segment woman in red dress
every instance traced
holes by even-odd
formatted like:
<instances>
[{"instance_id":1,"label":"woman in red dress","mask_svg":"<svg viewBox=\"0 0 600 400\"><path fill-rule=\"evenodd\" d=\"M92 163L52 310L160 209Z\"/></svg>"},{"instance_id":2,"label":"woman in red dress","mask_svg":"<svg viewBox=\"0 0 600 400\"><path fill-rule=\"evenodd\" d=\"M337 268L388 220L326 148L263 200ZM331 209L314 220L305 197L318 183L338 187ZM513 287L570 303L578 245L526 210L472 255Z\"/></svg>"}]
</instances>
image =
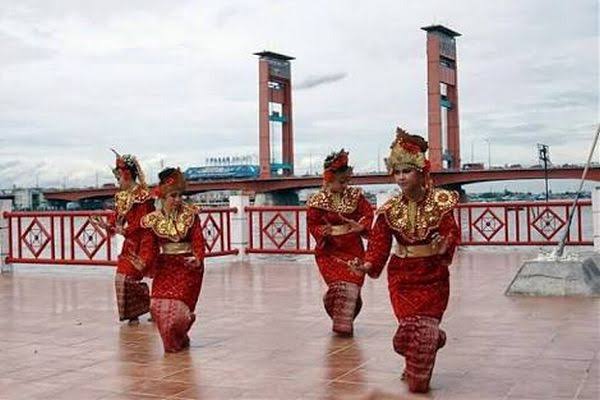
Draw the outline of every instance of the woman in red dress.
<instances>
[{"instance_id":1,"label":"woman in red dress","mask_svg":"<svg viewBox=\"0 0 600 400\"><path fill-rule=\"evenodd\" d=\"M348 153L342 150L327 157L324 163L324 181L323 188L308 199L307 223L309 231L316 241L315 256L319 270L328 288L323 300L326 311L333 320L333 331L341 335L353 335L353 321L360 311L362 304L360 293L364 280L364 274L357 274L350 270L348 262L356 258L362 258L364 254L362 238L367 236L373 220L373 208L363 195L361 189L347 186L352 174L352 167L348 166Z\"/></svg>"},{"instance_id":2,"label":"woman in red dress","mask_svg":"<svg viewBox=\"0 0 600 400\"><path fill-rule=\"evenodd\" d=\"M458 193L432 187L429 173L430 165L425 156L428 144L421 136L411 135L398 127L396 138L391 147L391 154L386 160L388 169L403 192L392 198L378 209L375 223L369 237L368 249L363 262L357 259L353 264L356 270L368 273L372 278L378 278L387 262L389 294L395 315L400 325L392 341L395 351L404 356L406 365L403 376L412 392L427 392L437 352L445 343L446 335L439 325L447 305L449 296L449 267L460 238L460 232L453 216L453 210L458 201ZM393 237L397 243L392 252Z\"/></svg>"},{"instance_id":3,"label":"woman in red dress","mask_svg":"<svg viewBox=\"0 0 600 400\"><path fill-rule=\"evenodd\" d=\"M185 190L186 183L183 175L179 169L167 168L159 173L160 182L156 192L161 202L161 209L144 216L141 224L145 229L139 263L147 265L154 264L155 272L152 288L151 312L160 333L166 352L176 352L189 347L190 341L188 333L195 320L194 312L201 289L204 270L203 262L205 253L205 247L201 224L196 207L184 203L181 196Z\"/></svg>"},{"instance_id":4,"label":"woman in red dress","mask_svg":"<svg viewBox=\"0 0 600 400\"><path fill-rule=\"evenodd\" d=\"M131 323L138 323L139 316L149 312L150 299L148 285L141 281L147 271L142 265L132 262L131 258L139 253L142 234L143 230L140 225L141 218L154 210L154 200L150 195L145 182L143 173L136 158L130 154L120 155L116 151L116 167L112 170L118 182L120 190L115 194L115 211L109 218L107 223L97 218L93 219L92 223L97 226L106 229L111 235L120 234L124 236L124 243L120 254L118 258L115 279L115 288L120 322L127 320Z\"/></svg>"}]
</instances>

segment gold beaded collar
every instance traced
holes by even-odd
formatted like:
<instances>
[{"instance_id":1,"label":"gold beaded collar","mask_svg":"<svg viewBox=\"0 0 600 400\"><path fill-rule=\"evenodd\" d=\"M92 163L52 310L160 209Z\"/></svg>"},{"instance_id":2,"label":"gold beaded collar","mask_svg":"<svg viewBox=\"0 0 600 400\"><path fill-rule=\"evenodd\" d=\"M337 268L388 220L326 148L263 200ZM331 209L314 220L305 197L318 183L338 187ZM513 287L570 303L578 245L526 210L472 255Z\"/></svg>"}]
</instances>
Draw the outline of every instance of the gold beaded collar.
<instances>
[{"instance_id":1,"label":"gold beaded collar","mask_svg":"<svg viewBox=\"0 0 600 400\"><path fill-rule=\"evenodd\" d=\"M318 208L327 211L343 214L350 214L357 208L360 197L363 191L359 188L353 187L348 187L340 194L331 192L331 191L323 189L311 196L307 202L308 207Z\"/></svg>"},{"instance_id":2,"label":"gold beaded collar","mask_svg":"<svg viewBox=\"0 0 600 400\"><path fill-rule=\"evenodd\" d=\"M162 238L168 239L174 242L178 242L186 237L188 231L193 224L198 210L195 206L184 204L179 212L175 215L166 215L160 210L152 212L144 216L141 221L141 225L145 228L150 228L158 236Z\"/></svg>"},{"instance_id":3,"label":"gold beaded collar","mask_svg":"<svg viewBox=\"0 0 600 400\"><path fill-rule=\"evenodd\" d=\"M127 190L122 190L116 193L114 197L115 199L115 210L119 216L125 216L131 209L135 203L143 203L151 199L149 191L143 186L138 184Z\"/></svg>"},{"instance_id":4,"label":"gold beaded collar","mask_svg":"<svg viewBox=\"0 0 600 400\"><path fill-rule=\"evenodd\" d=\"M410 200L401 194L387 201L376 213L384 215L388 224L392 229L397 231L407 240L412 242L425 240L433 229L438 228L442 217L447 213L452 211L458 202L458 193L454 191L449 191L442 189L433 189L427 191L425 198L419 202L408 201Z\"/></svg>"}]
</instances>

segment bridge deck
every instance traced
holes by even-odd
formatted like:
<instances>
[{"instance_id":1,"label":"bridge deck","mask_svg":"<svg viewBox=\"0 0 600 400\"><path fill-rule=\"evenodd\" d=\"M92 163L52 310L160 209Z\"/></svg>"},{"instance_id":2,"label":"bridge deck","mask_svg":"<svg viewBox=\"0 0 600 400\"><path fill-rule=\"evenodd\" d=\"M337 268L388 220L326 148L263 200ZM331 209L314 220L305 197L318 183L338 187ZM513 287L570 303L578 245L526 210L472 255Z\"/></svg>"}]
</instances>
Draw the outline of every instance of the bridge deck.
<instances>
[{"instance_id":1,"label":"bridge deck","mask_svg":"<svg viewBox=\"0 0 600 400\"><path fill-rule=\"evenodd\" d=\"M387 297L385 279L367 282L364 290L365 306L358 320L354 339L333 338L320 300L323 287L309 257L299 257L297 262L255 258L252 263L230 263L210 259L199 306L199 317L192 331L192 349L180 354L164 356L155 326L145 320L137 327L116 323L111 268L88 270L60 267L61 273L38 267L16 267L15 273L0 276L0 399L259 399L399 399L422 398L449 399L597 399L599 394L600 300L577 298L508 298L502 294L525 253L461 252L453 270L450 306L443 325L448 334L448 346L440 351L432 383L432 392L427 396L411 396L400 378L402 359L392 351L391 338L396 328Z\"/></svg>"},{"instance_id":2,"label":"bridge deck","mask_svg":"<svg viewBox=\"0 0 600 400\"><path fill-rule=\"evenodd\" d=\"M240 190L246 192L256 192L261 193L282 190L294 190L321 187L323 178L319 176L293 176L291 177L277 177L265 179L224 180L194 182L188 182L187 193L196 193L217 190ZM431 173L435 185L456 185L494 181L530 179L544 179L544 171L540 169L494 169L490 170L471 170L467 171L455 170L436 172ZM94 198L107 198L114 195L116 188L93 188L89 189L72 189L61 191L45 191L44 195L47 200L64 201L75 201ZM393 184L393 178L384 172L375 174L357 174L353 176L352 183L354 185ZM553 168L548 170L549 179L580 179L584 168ZM586 178L589 181L600 181L600 167L589 168Z\"/></svg>"}]
</instances>

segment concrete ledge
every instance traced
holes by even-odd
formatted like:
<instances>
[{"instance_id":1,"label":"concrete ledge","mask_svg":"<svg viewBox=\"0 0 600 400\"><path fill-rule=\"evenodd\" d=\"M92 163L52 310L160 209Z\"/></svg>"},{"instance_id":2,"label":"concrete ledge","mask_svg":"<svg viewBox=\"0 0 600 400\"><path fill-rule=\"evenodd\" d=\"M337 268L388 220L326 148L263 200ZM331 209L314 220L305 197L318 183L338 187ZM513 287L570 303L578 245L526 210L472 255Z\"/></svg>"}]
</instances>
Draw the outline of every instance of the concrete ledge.
<instances>
[{"instance_id":1,"label":"concrete ledge","mask_svg":"<svg viewBox=\"0 0 600 400\"><path fill-rule=\"evenodd\" d=\"M591 256L584 257L580 260L537 260L525 261L504 294L508 295L551 296L583 296L600 297L600 255L596 254Z\"/></svg>"}]
</instances>

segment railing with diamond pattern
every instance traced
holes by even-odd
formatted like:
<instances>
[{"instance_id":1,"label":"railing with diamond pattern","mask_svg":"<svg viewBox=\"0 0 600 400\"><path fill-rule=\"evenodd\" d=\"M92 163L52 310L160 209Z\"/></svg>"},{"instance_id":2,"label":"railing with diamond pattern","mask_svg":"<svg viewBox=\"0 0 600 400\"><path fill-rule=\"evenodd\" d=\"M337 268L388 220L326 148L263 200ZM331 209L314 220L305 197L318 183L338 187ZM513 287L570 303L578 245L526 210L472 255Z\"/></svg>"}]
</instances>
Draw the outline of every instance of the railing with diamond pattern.
<instances>
[{"instance_id":1,"label":"railing with diamond pattern","mask_svg":"<svg viewBox=\"0 0 600 400\"><path fill-rule=\"evenodd\" d=\"M8 219L9 237L7 263L18 263L100 265L115 265L118 251L113 239L103 230L96 229L90 222L92 215L107 218L110 213L105 211L79 211L75 212L5 212L4 217ZM463 203L456 208L455 217L461 230L463 245L552 245L558 242L561 232L566 225L572 201L551 201L547 202L519 202ZM251 253L276 254L313 254L314 242L308 232L306 221L306 207L294 206L259 207L245 207L249 237L246 252ZM240 250L231 248L231 215L237 208L203 208L200 213L208 257L237 254ZM576 205L575 216L568 237L567 245L593 245L593 231L591 211L591 200L581 200Z\"/></svg>"},{"instance_id":2,"label":"railing with diamond pattern","mask_svg":"<svg viewBox=\"0 0 600 400\"><path fill-rule=\"evenodd\" d=\"M566 226L569 211L572 205L572 201L552 201L548 202L514 202L462 203L455 209L455 217L461 230L462 238L462 245L552 245L557 243L560 238L559 232ZM248 253L301 254L312 254L314 242L310 236L306 224L306 207L285 206L265 207L252 206L246 208L248 223L249 240ZM568 238L567 245L593 245L593 232L591 212L591 200L582 200L577 203L575 214Z\"/></svg>"},{"instance_id":3,"label":"railing with diamond pattern","mask_svg":"<svg viewBox=\"0 0 600 400\"><path fill-rule=\"evenodd\" d=\"M559 233L566 227L569 213L573 205L573 201L555 201L543 202L505 202L483 203L464 203L459 205L455 211L456 220L461 228L463 245L550 245L557 244L561 237ZM593 245L593 232L591 208L591 200L581 200L577 202L572 224L570 228L567 240L567 245Z\"/></svg>"},{"instance_id":4,"label":"railing with diamond pattern","mask_svg":"<svg viewBox=\"0 0 600 400\"><path fill-rule=\"evenodd\" d=\"M235 255L239 253L239 249L232 249L231 230L231 214L237 212L237 208L229 207L220 207L208 208L209 207L200 209L200 219L202 223L206 252L206 257L213 257L227 255Z\"/></svg>"},{"instance_id":5,"label":"railing with diamond pattern","mask_svg":"<svg viewBox=\"0 0 600 400\"><path fill-rule=\"evenodd\" d=\"M115 265L119 250L112 237L104 230L96 228L90 221L90 217L97 216L106 219L111 213L107 211L70 211L66 212L6 212L2 215L8 220L8 228L9 234L7 263L50 264L95 265ZM234 208L207 208L200 211L207 257L237 254L239 250L231 248L231 213L238 210Z\"/></svg>"},{"instance_id":6,"label":"railing with diamond pattern","mask_svg":"<svg viewBox=\"0 0 600 400\"><path fill-rule=\"evenodd\" d=\"M276 206L272 207L256 206L245 207L248 220L248 232L249 236L248 241L249 245L246 249L247 253L301 254L313 254L311 239L312 240L308 232L306 221L306 207L296 206Z\"/></svg>"},{"instance_id":7,"label":"railing with diamond pattern","mask_svg":"<svg viewBox=\"0 0 600 400\"><path fill-rule=\"evenodd\" d=\"M91 223L90 218L96 216L106 219L111 213L106 211L73 211L68 212L4 212L4 217L8 219L9 237L7 263L62 264L91 265L116 265L116 257L113 247L113 242L105 230L98 229Z\"/></svg>"}]
</instances>

